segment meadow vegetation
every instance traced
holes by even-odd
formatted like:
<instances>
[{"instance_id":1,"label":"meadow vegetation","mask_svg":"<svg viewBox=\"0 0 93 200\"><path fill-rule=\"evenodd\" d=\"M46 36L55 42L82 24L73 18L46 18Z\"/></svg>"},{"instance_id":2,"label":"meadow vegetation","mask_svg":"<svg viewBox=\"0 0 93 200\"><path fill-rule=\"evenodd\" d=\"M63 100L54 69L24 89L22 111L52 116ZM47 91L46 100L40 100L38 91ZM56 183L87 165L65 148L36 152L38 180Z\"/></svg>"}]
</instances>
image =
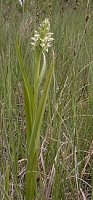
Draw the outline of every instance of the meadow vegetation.
<instances>
[{"instance_id":1,"label":"meadow vegetation","mask_svg":"<svg viewBox=\"0 0 93 200\"><path fill-rule=\"evenodd\" d=\"M57 0L25 0L24 6L21 6L17 0L12 1L10 0L5 1L0 0L0 192L0 200L60 200L93 200L93 2L89 0L67 1ZM50 21L50 25L46 30L53 33L49 37L49 52L43 42L45 32L40 35L41 39L34 49L32 48L36 38L33 39L35 31L40 31L39 27L45 19ZM42 40L42 46L39 45Z\"/></svg>"}]
</instances>

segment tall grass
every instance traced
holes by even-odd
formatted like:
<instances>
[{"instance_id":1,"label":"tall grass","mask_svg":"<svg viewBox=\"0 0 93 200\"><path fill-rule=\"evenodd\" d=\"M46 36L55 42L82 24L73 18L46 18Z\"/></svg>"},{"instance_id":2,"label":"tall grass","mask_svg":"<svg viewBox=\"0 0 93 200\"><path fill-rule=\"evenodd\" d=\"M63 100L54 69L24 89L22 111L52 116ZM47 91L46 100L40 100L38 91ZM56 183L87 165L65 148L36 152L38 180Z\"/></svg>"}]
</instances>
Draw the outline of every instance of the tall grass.
<instances>
[{"instance_id":1,"label":"tall grass","mask_svg":"<svg viewBox=\"0 0 93 200\"><path fill-rule=\"evenodd\" d=\"M93 16L92 11L92 2L88 1L79 1L78 6L66 4L54 0L52 1L32 1L30 6L29 1L24 5L24 9L15 1L0 2L0 36L0 96L0 132L0 155L1 163L0 168L1 182L0 186L1 190L0 199L19 199L17 200L30 199L54 199L67 200L78 199L93 199L93 163L92 159L93 153L93 134L92 130L93 118L93 80L92 76L93 56L92 35L93 30L92 21ZM50 48L48 55L41 54L37 54L31 50L31 38L38 26L47 16L50 20L54 39L55 63L53 68L52 52ZM40 67L42 74L38 74L36 66ZM18 36L17 43L15 42ZM45 67L47 69L42 71Z\"/></svg>"}]
</instances>

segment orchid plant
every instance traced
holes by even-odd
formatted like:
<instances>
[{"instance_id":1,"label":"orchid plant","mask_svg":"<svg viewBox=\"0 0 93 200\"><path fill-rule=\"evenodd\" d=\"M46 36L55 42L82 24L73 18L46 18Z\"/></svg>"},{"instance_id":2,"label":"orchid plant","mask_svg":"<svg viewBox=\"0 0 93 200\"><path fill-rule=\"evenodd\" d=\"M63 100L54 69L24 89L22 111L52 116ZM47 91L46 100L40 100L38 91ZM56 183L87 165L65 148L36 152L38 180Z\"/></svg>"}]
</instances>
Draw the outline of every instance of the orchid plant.
<instances>
[{"instance_id":1,"label":"orchid plant","mask_svg":"<svg viewBox=\"0 0 93 200\"><path fill-rule=\"evenodd\" d=\"M46 57L46 53L48 53L48 49L51 47L53 39L53 33L50 32L50 24L48 19L45 19L40 25L37 31L34 32L34 36L31 38L31 42L32 48L34 55L34 62L33 73L32 77L34 77L33 82L33 86L29 81L29 79L27 75L25 66L23 65L23 61L21 56L20 49L18 42L17 43L17 52L19 63L20 68L22 73L24 89L24 95L25 109L26 117L27 141L27 163L25 180L26 190L26 195L25 200L27 200L34 199L37 188L37 181L36 183L37 178L39 149L40 149L40 136L41 128L43 120L44 113L48 96L52 77L54 65L54 55L53 53L53 58L48 69L47 70L47 74L45 77L46 68L47 64ZM40 89L40 85L42 85L42 94L40 97ZM43 80L43 85L42 83Z\"/></svg>"}]
</instances>

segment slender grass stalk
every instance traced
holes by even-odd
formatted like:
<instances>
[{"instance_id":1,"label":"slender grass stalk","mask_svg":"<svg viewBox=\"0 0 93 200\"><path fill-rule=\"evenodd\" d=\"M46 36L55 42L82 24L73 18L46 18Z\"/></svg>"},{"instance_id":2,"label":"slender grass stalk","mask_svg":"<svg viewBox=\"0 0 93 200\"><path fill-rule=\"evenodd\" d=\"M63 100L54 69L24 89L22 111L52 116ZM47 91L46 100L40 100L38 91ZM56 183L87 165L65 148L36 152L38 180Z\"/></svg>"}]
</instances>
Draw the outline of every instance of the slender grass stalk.
<instances>
[{"instance_id":1,"label":"slender grass stalk","mask_svg":"<svg viewBox=\"0 0 93 200\"><path fill-rule=\"evenodd\" d=\"M6 164L6 170L5 183L5 190L7 195L8 195L9 189L9 165L7 161Z\"/></svg>"}]
</instances>

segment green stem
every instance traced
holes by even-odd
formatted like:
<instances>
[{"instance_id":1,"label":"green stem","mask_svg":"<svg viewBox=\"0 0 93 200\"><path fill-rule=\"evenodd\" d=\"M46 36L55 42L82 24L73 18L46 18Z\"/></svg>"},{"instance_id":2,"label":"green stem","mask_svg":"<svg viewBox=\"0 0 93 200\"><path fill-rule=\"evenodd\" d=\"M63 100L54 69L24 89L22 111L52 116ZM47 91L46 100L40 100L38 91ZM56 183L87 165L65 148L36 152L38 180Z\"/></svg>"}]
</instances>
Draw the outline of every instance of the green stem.
<instances>
[{"instance_id":1,"label":"green stem","mask_svg":"<svg viewBox=\"0 0 93 200\"><path fill-rule=\"evenodd\" d=\"M33 114L34 118L32 119L35 119L35 117L38 105L38 93L39 95L38 86L38 82L40 73L40 69L41 57L41 52L37 51L35 53L35 57L34 72L34 101L33 110Z\"/></svg>"}]
</instances>

